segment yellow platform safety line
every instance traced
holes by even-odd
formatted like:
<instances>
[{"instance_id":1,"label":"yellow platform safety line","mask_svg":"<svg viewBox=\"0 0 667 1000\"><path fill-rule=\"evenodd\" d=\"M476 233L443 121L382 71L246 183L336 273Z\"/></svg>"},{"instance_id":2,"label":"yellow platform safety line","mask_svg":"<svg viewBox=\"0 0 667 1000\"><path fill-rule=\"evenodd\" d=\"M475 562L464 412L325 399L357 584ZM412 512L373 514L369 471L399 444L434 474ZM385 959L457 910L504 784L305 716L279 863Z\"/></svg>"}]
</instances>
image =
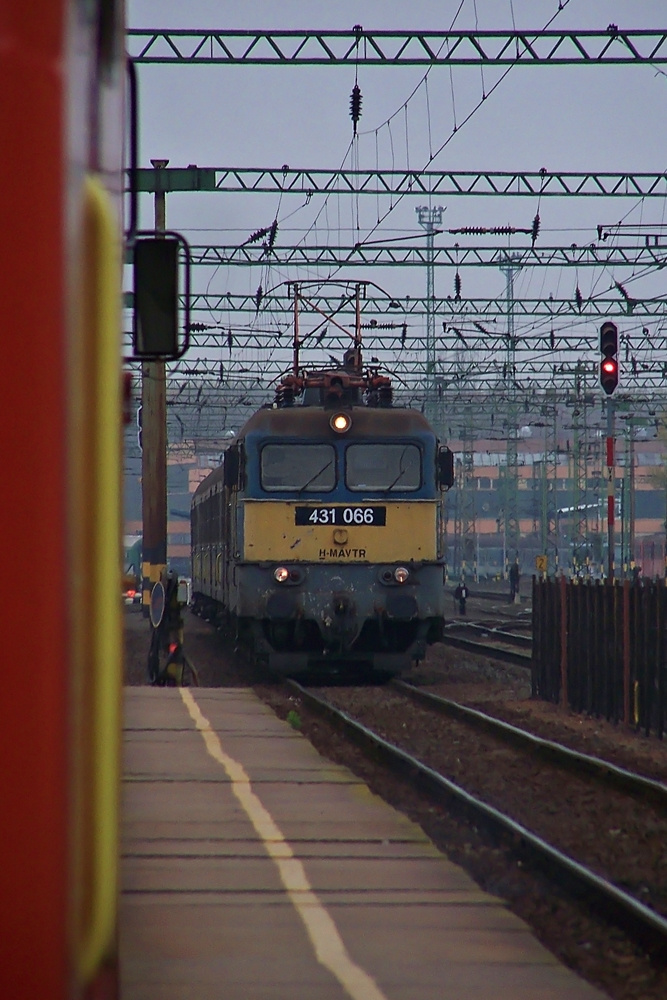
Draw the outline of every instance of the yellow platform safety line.
<instances>
[{"instance_id":1,"label":"yellow platform safety line","mask_svg":"<svg viewBox=\"0 0 667 1000\"><path fill-rule=\"evenodd\" d=\"M368 973L354 962L347 951L334 921L312 888L302 863L296 856L275 821L253 790L250 779L242 765L223 750L219 737L187 688L180 688L181 697L197 729L201 732L208 752L225 770L232 784L232 791L248 817L269 855L275 863L287 894L303 923L314 950L318 962L331 972L353 1000L387 1000L386 995Z\"/></svg>"},{"instance_id":2,"label":"yellow platform safety line","mask_svg":"<svg viewBox=\"0 0 667 1000\"><path fill-rule=\"evenodd\" d=\"M95 619L91 634L92 677L90 742L92 789L89 794L91 878L89 910L75 945L74 959L84 982L92 979L104 961L115 954L118 886L118 846L121 714L121 665L120 560L119 556L120 526L121 385L120 364L120 252L115 211L107 191L97 177L87 176L84 188L85 261L84 272L92 325L84 334L90 344L94 385L89 387L95 401L91 413L94 453L88 474L92 485L89 532L91 568L90 592L95 595L94 607L86 609Z\"/></svg>"}]
</instances>

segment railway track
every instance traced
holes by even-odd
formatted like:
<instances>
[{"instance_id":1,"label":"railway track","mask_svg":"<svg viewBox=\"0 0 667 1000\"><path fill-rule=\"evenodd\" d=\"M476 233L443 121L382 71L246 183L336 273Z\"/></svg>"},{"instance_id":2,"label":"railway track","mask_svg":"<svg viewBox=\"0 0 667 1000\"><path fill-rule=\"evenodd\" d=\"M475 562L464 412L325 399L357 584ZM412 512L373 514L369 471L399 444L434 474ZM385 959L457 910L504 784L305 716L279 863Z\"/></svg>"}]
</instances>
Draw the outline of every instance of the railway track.
<instances>
[{"instance_id":1,"label":"railway track","mask_svg":"<svg viewBox=\"0 0 667 1000\"><path fill-rule=\"evenodd\" d=\"M482 656L489 657L518 665L530 669L532 654L532 635L510 631L508 627L517 628L517 622L508 623L504 620L494 620L487 622L472 621L466 622L457 620L448 624L442 640L443 644ZM524 628L528 627L528 622L521 622Z\"/></svg>"},{"instance_id":2,"label":"railway track","mask_svg":"<svg viewBox=\"0 0 667 1000\"><path fill-rule=\"evenodd\" d=\"M400 682L381 692L386 706L380 714L372 707L373 689L327 689L326 697L292 682L291 688L310 711L322 716L373 757L404 777L440 806L448 807L453 803L464 810L475 825L483 825L570 890L574 896L587 901L645 949L667 954L667 900L660 875L667 861L667 788L661 783L547 741L469 709L425 693ZM475 773L467 775L466 758L475 759ZM633 829L622 829L623 817L633 817ZM493 788L486 788L480 760ZM445 744L455 757L439 752ZM569 771L567 783L563 779L563 768ZM423 738L435 731L440 737Z\"/></svg>"},{"instance_id":3,"label":"railway track","mask_svg":"<svg viewBox=\"0 0 667 1000\"><path fill-rule=\"evenodd\" d=\"M653 802L667 814L667 785L659 781L643 776L598 757L573 750L559 743L542 738L487 714L433 694L403 681L393 680L392 686L415 702L443 715L463 721L472 727L489 732L497 739L508 743L527 752L538 754L548 761L579 774L585 773L607 786L622 790L637 799Z\"/></svg>"}]
</instances>

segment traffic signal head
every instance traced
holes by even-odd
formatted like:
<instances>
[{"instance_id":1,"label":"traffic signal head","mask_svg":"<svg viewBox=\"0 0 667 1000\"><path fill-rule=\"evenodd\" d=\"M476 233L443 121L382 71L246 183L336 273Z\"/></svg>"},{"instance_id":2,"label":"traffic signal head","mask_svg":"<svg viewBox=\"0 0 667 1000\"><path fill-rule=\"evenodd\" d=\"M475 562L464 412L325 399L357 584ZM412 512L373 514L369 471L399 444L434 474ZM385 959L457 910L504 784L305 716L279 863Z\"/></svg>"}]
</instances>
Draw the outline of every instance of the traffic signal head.
<instances>
[{"instance_id":1,"label":"traffic signal head","mask_svg":"<svg viewBox=\"0 0 667 1000\"><path fill-rule=\"evenodd\" d=\"M604 390L608 395L612 394L617 386L618 382L619 367L617 358L604 358L601 363L600 374L600 382Z\"/></svg>"},{"instance_id":2,"label":"traffic signal head","mask_svg":"<svg viewBox=\"0 0 667 1000\"><path fill-rule=\"evenodd\" d=\"M611 395L617 386L619 373L619 365L617 357L618 347L618 332L615 324L607 321L600 327L600 349L602 357L600 365L600 383L606 394Z\"/></svg>"}]
</instances>

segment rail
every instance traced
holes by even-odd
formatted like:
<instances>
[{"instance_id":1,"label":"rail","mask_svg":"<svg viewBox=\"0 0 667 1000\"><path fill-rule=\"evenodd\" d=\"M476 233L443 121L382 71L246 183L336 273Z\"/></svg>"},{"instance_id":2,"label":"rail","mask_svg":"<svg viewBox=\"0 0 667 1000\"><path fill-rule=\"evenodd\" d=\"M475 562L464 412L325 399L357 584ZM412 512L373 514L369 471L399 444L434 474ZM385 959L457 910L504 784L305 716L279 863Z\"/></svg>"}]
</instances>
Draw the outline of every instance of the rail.
<instances>
[{"instance_id":1,"label":"rail","mask_svg":"<svg viewBox=\"0 0 667 1000\"><path fill-rule=\"evenodd\" d=\"M297 694L308 709L331 723L366 752L411 782L439 804L455 801L464 807L475 823L482 823L495 833L507 838L542 868L555 875L561 885L567 885L573 893L584 897L601 911L606 919L612 919L644 947L664 953L667 948L667 920L626 892L559 850L499 810L473 795L449 779L355 720L349 715L306 689L295 681L289 681L288 686Z\"/></svg>"}]
</instances>

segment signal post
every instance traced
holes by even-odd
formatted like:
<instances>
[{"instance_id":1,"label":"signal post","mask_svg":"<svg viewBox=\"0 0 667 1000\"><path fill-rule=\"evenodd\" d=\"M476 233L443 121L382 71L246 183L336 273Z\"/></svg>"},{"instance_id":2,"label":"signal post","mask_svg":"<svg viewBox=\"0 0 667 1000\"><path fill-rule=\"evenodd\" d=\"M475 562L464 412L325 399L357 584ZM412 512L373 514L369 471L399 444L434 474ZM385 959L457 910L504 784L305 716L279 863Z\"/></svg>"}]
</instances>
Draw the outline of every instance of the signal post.
<instances>
[{"instance_id":1,"label":"signal post","mask_svg":"<svg viewBox=\"0 0 667 1000\"><path fill-rule=\"evenodd\" d=\"M167 474L166 397L166 367L164 361L153 360L142 363L141 435L142 439L142 518L143 526L142 557L142 608L144 617L149 617L152 588L165 574L167 562ZM155 205L155 230L159 233L166 229L165 193L156 182ZM169 160L151 160L155 171L165 169Z\"/></svg>"},{"instance_id":2,"label":"signal post","mask_svg":"<svg viewBox=\"0 0 667 1000\"><path fill-rule=\"evenodd\" d=\"M618 350L618 332L615 324L607 320L600 328L600 349L601 353L600 372L600 384L608 396L607 405L607 425L606 448L607 476L607 515L608 537L608 579L614 581L615 515L615 416L612 395L617 386L619 373Z\"/></svg>"}]
</instances>

